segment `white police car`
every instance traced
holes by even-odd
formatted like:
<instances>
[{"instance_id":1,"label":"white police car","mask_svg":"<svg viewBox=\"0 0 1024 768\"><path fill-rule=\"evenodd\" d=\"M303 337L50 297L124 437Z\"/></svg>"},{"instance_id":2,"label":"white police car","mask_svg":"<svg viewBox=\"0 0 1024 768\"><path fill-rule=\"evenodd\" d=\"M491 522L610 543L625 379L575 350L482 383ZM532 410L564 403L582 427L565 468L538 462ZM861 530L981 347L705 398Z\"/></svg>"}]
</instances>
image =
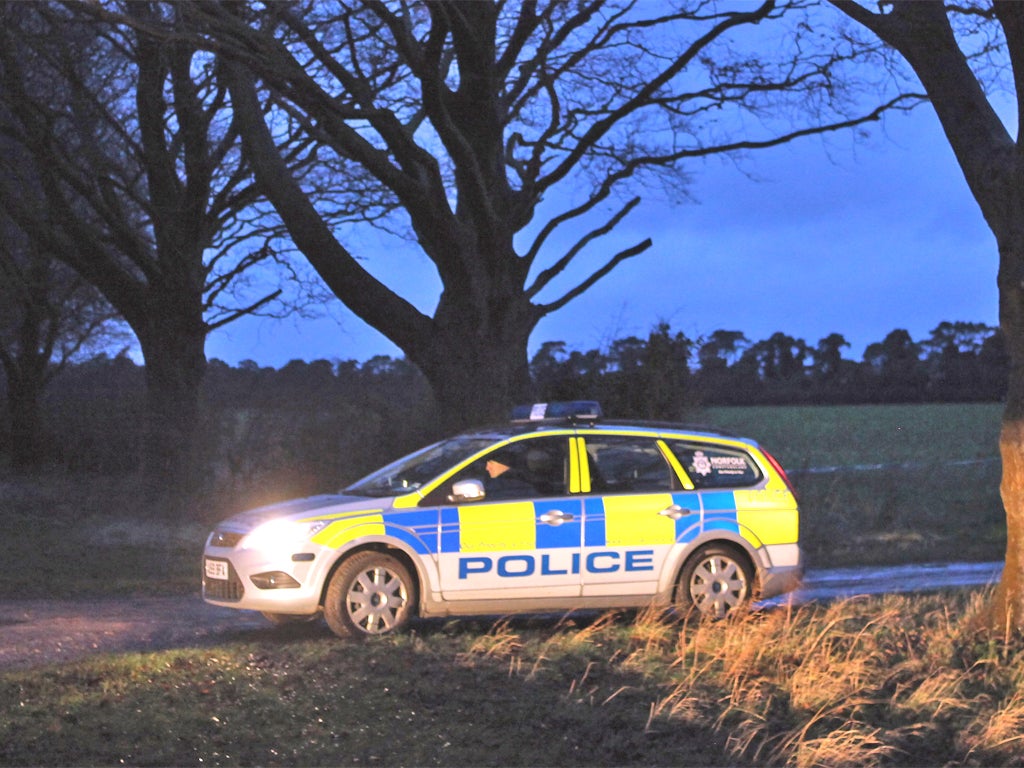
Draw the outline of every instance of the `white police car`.
<instances>
[{"instance_id":1,"label":"white police car","mask_svg":"<svg viewBox=\"0 0 1024 768\"><path fill-rule=\"evenodd\" d=\"M755 597L768 598L796 588L803 571L798 540L798 509L790 483L778 463L753 441L669 424L611 422L601 418L598 404L585 402L538 404L520 410L508 426L461 434L400 459L338 493L277 504L239 514L223 522L209 535L204 554L203 597L212 604L260 611L274 623L313 619L322 612L330 628L341 637L380 634L399 629L415 615L423 617L665 605L721 617Z\"/></svg>"}]
</instances>

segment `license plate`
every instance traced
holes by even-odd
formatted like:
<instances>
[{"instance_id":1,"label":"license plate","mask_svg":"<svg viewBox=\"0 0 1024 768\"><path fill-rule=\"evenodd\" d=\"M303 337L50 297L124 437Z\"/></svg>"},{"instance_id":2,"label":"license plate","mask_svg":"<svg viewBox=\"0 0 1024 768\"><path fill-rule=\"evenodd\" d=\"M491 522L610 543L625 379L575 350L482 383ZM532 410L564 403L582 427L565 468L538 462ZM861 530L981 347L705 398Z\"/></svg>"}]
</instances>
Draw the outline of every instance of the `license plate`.
<instances>
[{"instance_id":1,"label":"license plate","mask_svg":"<svg viewBox=\"0 0 1024 768\"><path fill-rule=\"evenodd\" d=\"M228 580L228 562L220 560L205 559L205 574L207 578L218 580Z\"/></svg>"}]
</instances>

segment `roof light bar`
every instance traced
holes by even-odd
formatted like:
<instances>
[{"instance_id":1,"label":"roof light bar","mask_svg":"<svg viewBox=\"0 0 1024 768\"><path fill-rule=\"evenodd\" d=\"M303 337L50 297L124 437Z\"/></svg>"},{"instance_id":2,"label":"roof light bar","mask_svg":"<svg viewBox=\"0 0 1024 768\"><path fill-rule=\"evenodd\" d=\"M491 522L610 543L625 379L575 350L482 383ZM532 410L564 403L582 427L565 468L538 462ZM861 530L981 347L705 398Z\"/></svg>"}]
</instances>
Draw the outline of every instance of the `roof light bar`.
<instances>
[{"instance_id":1,"label":"roof light bar","mask_svg":"<svg viewBox=\"0 0 1024 768\"><path fill-rule=\"evenodd\" d=\"M561 421L572 422L598 419L603 416L600 404L596 401L581 401L569 401L518 405L513 408L511 419L513 423L528 423Z\"/></svg>"}]
</instances>

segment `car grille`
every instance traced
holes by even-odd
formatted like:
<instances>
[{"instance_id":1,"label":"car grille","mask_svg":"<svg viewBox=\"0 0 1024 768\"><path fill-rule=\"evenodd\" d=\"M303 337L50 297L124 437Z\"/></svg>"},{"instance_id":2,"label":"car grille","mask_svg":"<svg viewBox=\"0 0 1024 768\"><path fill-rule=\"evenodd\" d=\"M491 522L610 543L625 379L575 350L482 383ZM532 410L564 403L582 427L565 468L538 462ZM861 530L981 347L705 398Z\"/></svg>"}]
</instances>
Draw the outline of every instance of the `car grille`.
<instances>
[{"instance_id":1,"label":"car grille","mask_svg":"<svg viewBox=\"0 0 1024 768\"><path fill-rule=\"evenodd\" d=\"M245 590L241 580L232 565L228 561L228 579L211 579L203 576L203 596L214 600L231 601L238 601L242 599Z\"/></svg>"}]
</instances>

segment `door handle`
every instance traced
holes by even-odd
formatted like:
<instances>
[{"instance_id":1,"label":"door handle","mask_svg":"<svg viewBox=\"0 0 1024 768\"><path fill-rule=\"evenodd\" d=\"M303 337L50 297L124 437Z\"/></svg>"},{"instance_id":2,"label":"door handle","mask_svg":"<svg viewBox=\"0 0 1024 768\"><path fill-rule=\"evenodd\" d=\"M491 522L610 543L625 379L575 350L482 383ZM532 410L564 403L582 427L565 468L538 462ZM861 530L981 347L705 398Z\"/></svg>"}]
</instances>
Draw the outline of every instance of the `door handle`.
<instances>
[{"instance_id":1,"label":"door handle","mask_svg":"<svg viewBox=\"0 0 1024 768\"><path fill-rule=\"evenodd\" d=\"M558 526L565 522L573 520L573 514L563 512L560 510L553 510L540 515L538 519L539 522L554 526Z\"/></svg>"},{"instance_id":2,"label":"door handle","mask_svg":"<svg viewBox=\"0 0 1024 768\"><path fill-rule=\"evenodd\" d=\"M668 517L674 520L678 520L687 515L691 514L691 510L680 507L679 505L674 504L658 513L660 515Z\"/></svg>"}]
</instances>

